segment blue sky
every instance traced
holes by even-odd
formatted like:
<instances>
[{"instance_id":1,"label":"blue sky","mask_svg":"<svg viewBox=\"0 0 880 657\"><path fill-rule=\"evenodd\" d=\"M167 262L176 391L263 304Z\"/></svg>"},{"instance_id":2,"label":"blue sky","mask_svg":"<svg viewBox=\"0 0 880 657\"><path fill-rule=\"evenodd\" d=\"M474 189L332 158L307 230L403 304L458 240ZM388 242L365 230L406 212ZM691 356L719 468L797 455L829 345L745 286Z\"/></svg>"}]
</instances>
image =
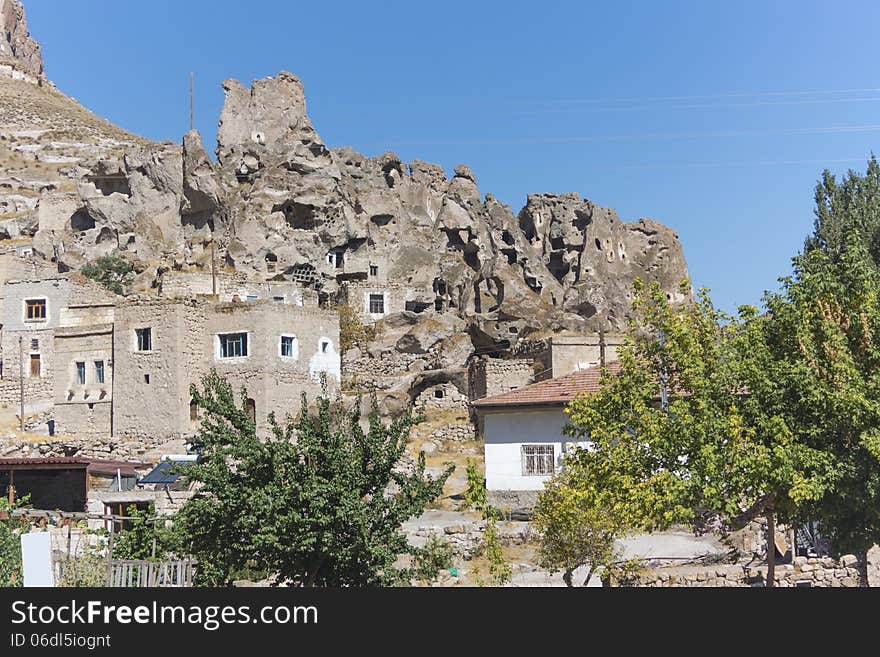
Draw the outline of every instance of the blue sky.
<instances>
[{"instance_id":1,"label":"blue sky","mask_svg":"<svg viewBox=\"0 0 880 657\"><path fill-rule=\"evenodd\" d=\"M448 169L467 162L477 176L482 193L490 192L518 212L529 192L577 192L601 205L614 207L625 221L650 216L678 230L695 284L711 288L714 301L726 309L759 301L764 290L774 288L813 225L813 188L824 167L842 175L851 167L863 171L870 152L880 152L880 85L875 48L880 3L799 1L539 2L291 2L284 0L154 0L150 2L25 0L31 32L43 44L47 73L60 89L120 126L153 139L178 141L188 126L189 71L196 75L196 126L212 145L223 97L219 82L232 76L244 83L288 69L304 81L311 119L327 145L349 145L371 156L391 149L402 158L439 162Z\"/></svg>"}]
</instances>

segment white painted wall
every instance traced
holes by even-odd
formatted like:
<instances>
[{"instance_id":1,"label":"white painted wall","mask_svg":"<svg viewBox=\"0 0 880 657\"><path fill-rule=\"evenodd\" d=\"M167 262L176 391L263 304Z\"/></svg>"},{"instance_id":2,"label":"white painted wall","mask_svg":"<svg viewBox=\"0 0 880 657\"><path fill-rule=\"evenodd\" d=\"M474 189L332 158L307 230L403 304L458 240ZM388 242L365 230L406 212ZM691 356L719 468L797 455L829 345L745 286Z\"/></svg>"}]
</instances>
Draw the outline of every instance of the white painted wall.
<instances>
[{"instance_id":1,"label":"white painted wall","mask_svg":"<svg viewBox=\"0 0 880 657\"><path fill-rule=\"evenodd\" d=\"M561 458L566 445L574 443L586 447L586 442L576 442L562 434L562 429L569 419L560 407L558 410L525 411L502 413L489 413L484 416L485 460L486 480L487 490L543 490L547 476L523 476L522 469L521 447L525 444L554 444L554 454L557 470L561 465Z\"/></svg>"},{"instance_id":2,"label":"white painted wall","mask_svg":"<svg viewBox=\"0 0 880 657\"><path fill-rule=\"evenodd\" d=\"M334 343L329 337L321 336L318 341L316 350L310 359L309 363L310 375L312 379L318 380L322 372L326 373L329 377L334 377L338 383L341 377L341 356L335 349ZM326 349L322 349L322 343L327 343Z\"/></svg>"}]
</instances>

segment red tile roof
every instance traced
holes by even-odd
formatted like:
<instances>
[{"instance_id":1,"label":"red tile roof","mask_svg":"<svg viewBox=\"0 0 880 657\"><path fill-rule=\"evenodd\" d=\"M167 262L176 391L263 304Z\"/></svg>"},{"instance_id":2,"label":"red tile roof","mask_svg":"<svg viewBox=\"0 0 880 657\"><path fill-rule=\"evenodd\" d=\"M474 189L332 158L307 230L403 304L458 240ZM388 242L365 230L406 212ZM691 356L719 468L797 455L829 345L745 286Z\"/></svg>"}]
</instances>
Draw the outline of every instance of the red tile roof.
<instances>
[{"instance_id":1,"label":"red tile roof","mask_svg":"<svg viewBox=\"0 0 880 657\"><path fill-rule=\"evenodd\" d=\"M479 408L506 406L539 405L563 405L569 402L580 392L598 392L601 373L601 367L595 366L588 369L578 371L568 375L554 378L533 384L501 394L476 400L473 404ZM618 361L607 364L608 371L615 374L622 369Z\"/></svg>"}]
</instances>

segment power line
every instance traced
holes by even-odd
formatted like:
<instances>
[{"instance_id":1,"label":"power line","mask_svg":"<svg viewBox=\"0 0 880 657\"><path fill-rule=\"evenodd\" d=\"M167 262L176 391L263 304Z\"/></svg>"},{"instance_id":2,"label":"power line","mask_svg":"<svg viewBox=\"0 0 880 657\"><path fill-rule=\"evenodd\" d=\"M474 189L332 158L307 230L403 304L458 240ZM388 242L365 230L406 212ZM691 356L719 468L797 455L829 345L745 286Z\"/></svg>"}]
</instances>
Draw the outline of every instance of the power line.
<instances>
[{"instance_id":1,"label":"power line","mask_svg":"<svg viewBox=\"0 0 880 657\"><path fill-rule=\"evenodd\" d=\"M803 136L810 135L860 133L880 131L880 124L859 124L851 125L804 128L791 128L756 130L659 133L605 135L594 135L549 137L494 139L433 139L394 142L396 146L406 146L432 144L468 144L483 145L581 143L612 141L632 141L727 138L777 136ZM387 140L384 145L389 145Z\"/></svg>"},{"instance_id":2,"label":"power line","mask_svg":"<svg viewBox=\"0 0 880 657\"><path fill-rule=\"evenodd\" d=\"M747 92L723 93L699 95L669 96L641 97L593 98L549 99L518 101L535 104L601 104L619 102L629 102L634 103L643 102L699 100L733 98L768 97L800 96L807 95L828 95L854 93L869 93L880 92L880 88L854 88L850 89L814 90Z\"/></svg>"},{"instance_id":3,"label":"power line","mask_svg":"<svg viewBox=\"0 0 880 657\"><path fill-rule=\"evenodd\" d=\"M571 114L592 111L659 110L722 109L736 109L758 107L788 106L866 102L880 102L880 97L860 97L858 98L809 99L786 101L762 101L746 103L715 103L679 105L638 104L626 106L591 107L569 108L548 108L531 110L515 111L513 115L531 116L549 114Z\"/></svg>"}]
</instances>

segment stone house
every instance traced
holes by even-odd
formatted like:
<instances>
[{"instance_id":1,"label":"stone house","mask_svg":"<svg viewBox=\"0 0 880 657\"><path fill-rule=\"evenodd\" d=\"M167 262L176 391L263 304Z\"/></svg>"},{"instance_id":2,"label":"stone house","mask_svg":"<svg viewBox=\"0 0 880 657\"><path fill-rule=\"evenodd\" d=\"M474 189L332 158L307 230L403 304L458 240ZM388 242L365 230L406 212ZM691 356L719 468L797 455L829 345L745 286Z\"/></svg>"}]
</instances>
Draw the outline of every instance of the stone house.
<instances>
[{"instance_id":1,"label":"stone house","mask_svg":"<svg viewBox=\"0 0 880 657\"><path fill-rule=\"evenodd\" d=\"M55 431L87 438L112 435L114 304L110 302L89 304L73 303L61 310L59 325L54 331L54 349L55 361L53 370Z\"/></svg>"},{"instance_id":2,"label":"stone house","mask_svg":"<svg viewBox=\"0 0 880 657\"><path fill-rule=\"evenodd\" d=\"M282 416L289 411L294 415L298 408L302 391L312 398L320 391L320 376L325 373L330 391L334 391L340 379L340 358L338 350L338 318L335 312L280 304L270 301L219 303L206 300L139 298L125 301L117 307L114 331L115 371L113 415L113 435L142 440L162 441L192 435L198 427L197 409L191 404L190 385L199 383L201 376L213 368L229 380L237 392L244 386L249 396L244 400L255 418L259 433L268 431L267 416L271 410Z\"/></svg>"}]
</instances>

